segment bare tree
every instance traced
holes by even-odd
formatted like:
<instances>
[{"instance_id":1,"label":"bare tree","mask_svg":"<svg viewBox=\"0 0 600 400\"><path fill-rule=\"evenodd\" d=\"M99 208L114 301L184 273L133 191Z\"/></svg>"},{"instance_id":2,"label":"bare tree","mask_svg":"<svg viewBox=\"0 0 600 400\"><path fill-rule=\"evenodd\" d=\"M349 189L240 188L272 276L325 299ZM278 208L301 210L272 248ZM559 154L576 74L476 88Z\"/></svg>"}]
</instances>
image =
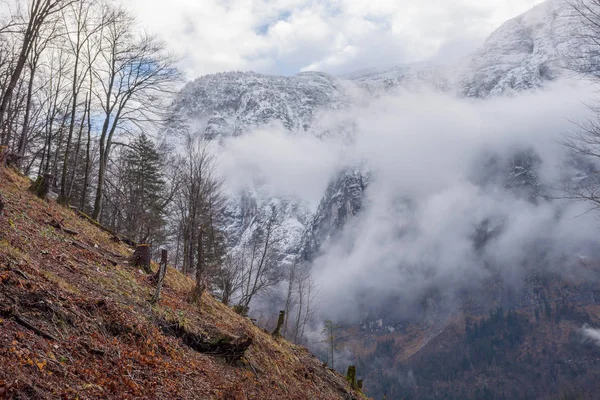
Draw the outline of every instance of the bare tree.
<instances>
[{"instance_id":1,"label":"bare tree","mask_svg":"<svg viewBox=\"0 0 600 400\"><path fill-rule=\"evenodd\" d=\"M242 283L242 273L243 269L241 261L238 257L236 257L229 251L224 257L222 262L215 274L216 287L220 290L221 300L225 305L229 305L234 295L240 290Z\"/></svg>"},{"instance_id":2,"label":"bare tree","mask_svg":"<svg viewBox=\"0 0 600 400\"><path fill-rule=\"evenodd\" d=\"M279 283L283 279L279 268L280 250L279 246L281 241L279 216L275 206L271 205L268 211L261 213L255 217L255 221L251 224L249 237L243 238L240 248L235 250L241 267L241 278L239 306L247 308L252 300L258 293L262 292Z\"/></svg>"},{"instance_id":3,"label":"bare tree","mask_svg":"<svg viewBox=\"0 0 600 400\"><path fill-rule=\"evenodd\" d=\"M70 191L67 184L68 170L71 153L72 139L77 122L76 118L80 93L87 80L87 75L91 70L99 51L92 55L82 69L85 53L88 43L97 32L101 32L105 25L105 13L94 13L95 2L88 0L79 0L63 12L63 22L66 27L67 43L73 59L71 90L71 101L68 131L66 142L66 147L64 152L60 188L59 202L67 204L70 200ZM85 111L81 118L77 151L78 153L85 115ZM84 108L88 103L86 98Z\"/></svg>"},{"instance_id":4,"label":"bare tree","mask_svg":"<svg viewBox=\"0 0 600 400\"><path fill-rule=\"evenodd\" d=\"M288 336L289 338L293 338L293 343L302 343L305 339L305 333L307 328L313 320L315 316L315 299L318 293L317 294L316 286L310 271L305 269L299 275L295 283L295 311L296 313L293 328Z\"/></svg>"},{"instance_id":5,"label":"bare tree","mask_svg":"<svg viewBox=\"0 0 600 400\"><path fill-rule=\"evenodd\" d=\"M570 181L565 185L563 198L588 202L595 209L600 210L600 172L596 166L600 156L600 106L590 104L589 108L596 117L583 121L575 122L576 129L572 132L564 135L564 144L576 155L575 162L587 164L579 166L588 170L586 176L575 181ZM583 29L576 33L579 44L578 51L579 55L569 60L569 68L579 73L583 73L591 79L596 81L600 80L600 0L567 0L575 14L583 23Z\"/></svg>"},{"instance_id":6,"label":"bare tree","mask_svg":"<svg viewBox=\"0 0 600 400\"><path fill-rule=\"evenodd\" d=\"M28 17L26 26L22 38L16 62L9 74L10 77L7 84L2 93L0 100L0 127L4 126L6 116L6 112L13 95L15 89L19 81L31 50L45 23L70 4L77 0L31 0L28 10ZM5 141L8 142L8 134L6 134Z\"/></svg>"},{"instance_id":7,"label":"bare tree","mask_svg":"<svg viewBox=\"0 0 600 400\"><path fill-rule=\"evenodd\" d=\"M46 29L47 32L43 32L34 38L28 59L27 65L29 72L25 110L23 118L21 134L18 144L17 153L19 157L19 166L23 162L27 145L31 121L31 115L33 104L33 99L36 75L42 54L50 44L53 41L59 37L61 29L58 24L58 19L55 19L52 24L47 24Z\"/></svg>"},{"instance_id":8,"label":"bare tree","mask_svg":"<svg viewBox=\"0 0 600 400\"><path fill-rule=\"evenodd\" d=\"M567 59L566 67L578 73L582 73L595 79L600 79L600 0L566 0L573 12L572 17L581 21L581 29L577 29L574 33L576 39L570 43L570 48L565 55Z\"/></svg>"},{"instance_id":9,"label":"bare tree","mask_svg":"<svg viewBox=\"0 0 600 400\"><path fill-rule=\"evenodd\" d=\"M166 120L165 94L172 90L172 85L182 77L176 66L176 58L165 50L164 44L151 35L143 34L139 36L132 29L135 20L123 9L108 10L107 24L103 31L103 42L98 64L93 70L97 82L94 93L101 105L104 120L99 137L99 145L100 157L99 161L96 192L92 217L96 220L100 215L107 167L114 137L120 131L126 132L136 127L143 130L146 123L160 123Z\"/></svg>"},{"instance_id":10,"label":"bare tree","mask_svg":"<svg viewBox=\"0 0 600 400\"><path fill-rule=\"evenodd\" d=\"M328 360L331 364L331 368L335 370L335 353L340 347L341 326L337 325L332 320L326 320L324 326L322 333L326 338L322 342L326 344L328 351Z\"/></svg>"}]
</instances>

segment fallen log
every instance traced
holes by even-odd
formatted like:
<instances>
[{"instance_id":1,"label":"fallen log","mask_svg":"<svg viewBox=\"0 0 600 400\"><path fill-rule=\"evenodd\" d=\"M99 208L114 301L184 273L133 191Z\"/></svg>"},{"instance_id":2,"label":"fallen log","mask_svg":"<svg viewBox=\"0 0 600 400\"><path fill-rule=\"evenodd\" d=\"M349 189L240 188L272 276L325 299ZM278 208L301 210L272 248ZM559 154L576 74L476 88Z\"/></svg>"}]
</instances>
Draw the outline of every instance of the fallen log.
<instances>
[{"instance_id":1,"label":"fallen log","mask_svg":"<svg viewBox=\"0 0 600 400\"><path fill-rule=\"evenodd\" d=\"M118 234L109 228L104 226L86 214L75 207L72 206L70 207L79 217L84 219L106 233L110 234L115 242L122 242L133 248L137 247L138 243L131 239L123 235Z\"/></svg>"},{"instance_id":2,"label":"fallen log","mask_svg":"<svg viewBox=\"0 0 600 400\"><path fill-rule=\"evenodd\" d=\"M82 249L96 254L101 257L105 258L115 266L121 264L127 257L117 255L104 249L91 247L86 244L76 240L73 240L71 243L75 246Z\"/></svg>"},{"instance_id":3,"label":"fallen log","mask_svg":"<svg viewBox=\"0 0 600 400\"><path fill-rule=\"evenodd\" d=\"M67 228L63 226L60 222L55 219L53 219L49 221L48 220L47 224L59 230L71 235L75 236L79 235L79 232Z\"/></svg>"},{"instance_id":4,"label":"fallen log","mask_svg":"<svg viewBox=\"0 0 600 400\"><path fill-rule=\"evenodd\" d=\"M5 318L10 318L20 325L30 330L39 336L44 338L48 340L57 341L59 340L50 334L36 327L30 323L13 310L9 308L9 309L0 310L0 314Z\"/></svg>"}]
</instances>

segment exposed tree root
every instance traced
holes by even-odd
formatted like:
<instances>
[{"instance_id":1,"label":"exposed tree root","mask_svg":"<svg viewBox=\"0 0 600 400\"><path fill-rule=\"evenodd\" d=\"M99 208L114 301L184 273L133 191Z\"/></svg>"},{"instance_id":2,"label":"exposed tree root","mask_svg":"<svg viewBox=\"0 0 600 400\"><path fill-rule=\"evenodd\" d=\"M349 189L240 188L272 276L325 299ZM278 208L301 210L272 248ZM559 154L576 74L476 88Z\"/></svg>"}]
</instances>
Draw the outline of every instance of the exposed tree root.
<instances>
[{"instance_id":1,"label":"exposed tree root","mask_svg":"<svg viewBox=\"0 0 600 400\"><path fill-rule=\"evenodd\" d=\"M209 355L219 357L225 359L227 363L231 364L237 362L244 356L246 351L252 343L252 338L248 337L244 338L235 338L224 336L216 340L211 340L198 334L191 332L187 330L176 322L168 322L160 319L158 325L164 334L182 339L183 343L187 346L198 352Z\"/></svg>"}]
</instances>

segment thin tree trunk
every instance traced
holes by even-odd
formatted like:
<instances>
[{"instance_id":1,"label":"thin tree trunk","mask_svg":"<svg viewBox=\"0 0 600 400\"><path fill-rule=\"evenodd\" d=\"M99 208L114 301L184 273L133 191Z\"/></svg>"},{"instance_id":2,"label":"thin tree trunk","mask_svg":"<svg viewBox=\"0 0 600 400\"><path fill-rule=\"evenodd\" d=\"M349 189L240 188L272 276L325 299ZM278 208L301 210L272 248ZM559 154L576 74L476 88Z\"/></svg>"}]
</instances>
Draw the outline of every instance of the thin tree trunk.
<instances>
[{"instance_id":1,"label":"thin tree trunk","mask_svg":"<svg viewBox=\"0 0 600 400\"><path fill-rule=\"evenodd\" d=\"M77 140L77 145L75 150L74 163L68 187L68 190L66 194L66 198L70 200L71 198L72 192L74 185L76 171L79 165L79 155L81 148L81 143L84 126L86 117L87 109L86 109L81 120ZM87 96L85 103L87 106Z\"/></svg>"},{"instance_id":2,"label":"thin tree trunk","mask_svg":"<svg viewBox=\"0 0 600 400\"><path fill-rule=\"evenodd\" d=\"M23 126L18 148L18 154L19 156L18 165L19 169L24 159L27 142L29 127L29 123L32 100L33 87L37 63L33 63L30 67L30 78L28 88L26 103L25 113L23 122Z\"/></svg>"},{"instance_id":3,"label":"thin tree trunk","mask_svg":"<svg viewBox=\"0 0 600 400\"><path fill-rule=\"evenodd\" d=\"M194 290L192 301L195 303L199 303L201 301L201 297L203 293L206 288L206 285L204 273L205 273L203 245L203 231L201 227L198 236L198 258L196 270L196 284Z\"/></svg>"},{"instance_id":4,"label":"thin tree trunk","mask_svg":"<svg viewBox=\"0 0 600 400\"><path fill-rule=\"evenodd\" d=\"M89 185L90 172L91 164L91 131L92 127L91 114L91 96L92 78L90 74L90 90L88 94L89 97L87 107L88 111L87 118L87 134L86 157L86 161L84 175L84 181L80 205L80 210L85 213L85 207L87 199L87 193Z\"/></svg>"}]
</instances>

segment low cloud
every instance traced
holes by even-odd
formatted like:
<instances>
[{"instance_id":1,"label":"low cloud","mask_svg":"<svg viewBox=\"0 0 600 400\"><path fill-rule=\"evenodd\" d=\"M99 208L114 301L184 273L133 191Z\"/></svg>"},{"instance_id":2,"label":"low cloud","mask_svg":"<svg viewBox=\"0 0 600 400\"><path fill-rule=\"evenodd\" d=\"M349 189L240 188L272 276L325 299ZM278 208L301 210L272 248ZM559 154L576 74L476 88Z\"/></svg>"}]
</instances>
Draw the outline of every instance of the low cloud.
<instances>
[{"instance_id":1,"label":"low cloud","mask_svg":"<svg viewBox=\"0 0 600 400\"><path fill-rule=\"evenodd\" d=\"M596 329L594 329L586 325L581 330L582 335L584 336L584 340L588 342L591 342L598 346L600 346L600 330Z\"/></svg>"},{"instance_id":2,"label":"low cloud","mask_svg":"<svg viewBox=\"0 0 600 400\"><path fill-rule=\"evenodd\" d=\"M333 121L352 119L354 128L349 141L322 140L310 135L291 135L282 128L264 128L249 135L231 139L226 143L222 165L229 185L237 186L258 177L272 188L272 195L292 195L311 203L313 211L328 182L335 178L342 166L364 165L374 177L365 194L363 209L314 262L313 274L321 289L319 301L323 317L355 322L393 297L399 302L398 309L422 300L423 296L434 291L449 304L460 290L476 286L493 277L518 287L528 273L539 268L565 273L578 257L588 255L594 250L592 239L597 236L598 221L592 213L581 217L587 209L586 204L546 199L544 191L557 186L570 175L568 164L570 155L560 143L561 135L575 128L571 120L585 119L590 111L581 103L594 97L594 89L571 82L559 82L541 91L484 101L458 98L435 92L406 93L380 98L354 108L322 117L317 125L326 126ZM530 163L530 177L519 176L523 163Z\"/></svg>"},{"instance_id":3,"label":"low cloud","mask_svg":"<svg viewBox=\"0 0 600 400\"><path fill-rule=\"evenodd\" d=\"M279 124L256 130L246 135L225 139L221 146L219 158L219 171L227 184L228 190L232 193L261 186L270 196L297 199L308 203L315 210L333 173L339 168L340 160L339 156L340 146L335 140L322 140L310 135L292 134Z\"/></svg>"}]
</instances>

